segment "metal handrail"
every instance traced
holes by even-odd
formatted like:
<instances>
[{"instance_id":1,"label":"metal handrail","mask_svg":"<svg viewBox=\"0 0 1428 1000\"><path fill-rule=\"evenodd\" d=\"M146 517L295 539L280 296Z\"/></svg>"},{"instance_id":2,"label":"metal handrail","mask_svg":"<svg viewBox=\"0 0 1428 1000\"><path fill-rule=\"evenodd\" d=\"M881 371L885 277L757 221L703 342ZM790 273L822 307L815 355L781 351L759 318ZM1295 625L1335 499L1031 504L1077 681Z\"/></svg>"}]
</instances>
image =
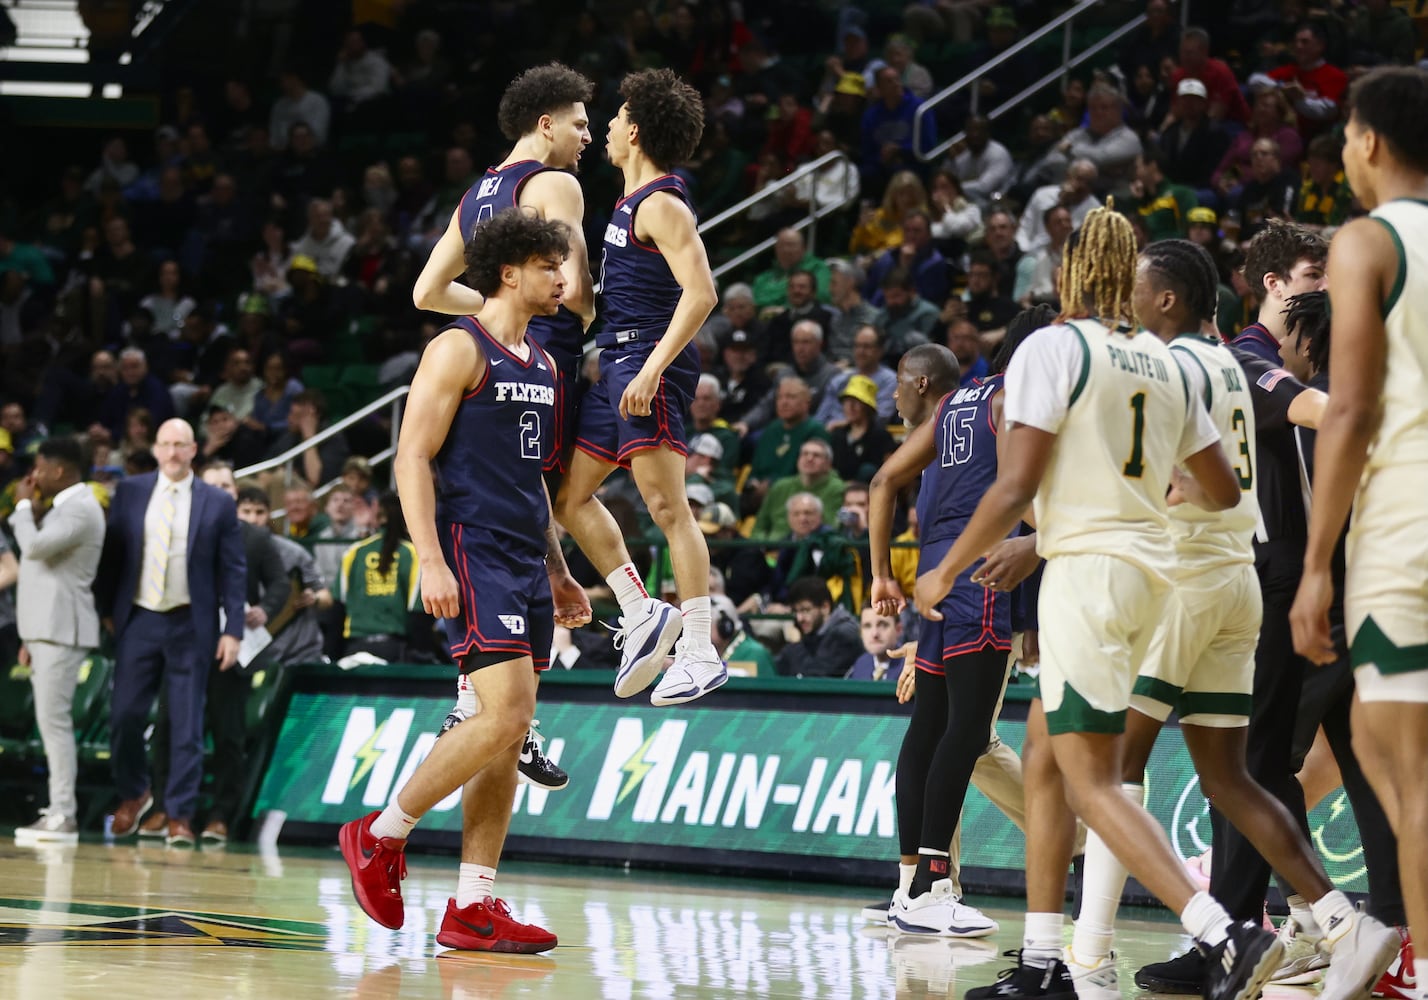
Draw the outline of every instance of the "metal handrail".
<instances>
[{"instance_id":1,"label":"metal handrail","mask_svg":"<svg viewBox=\"0 0 1428 1000\"><path fill-rule=\"evenodd\" d=\"M1063 30L1062 60L1056 70L1049 74L1034 88L1028 88L987 116L990 120L1007 109L1008 105L1019 101L1057 76L1065 76L1068 70L1080 61L1073 61L1070 52L1071 30L1070 24L1076 17L1090 9L1101 5L1099 0L1082 0L1078 4L1019 41L998 55L924 101L914 112L912 143L914 154L925 163L947 150L963 137L964 132L943 141L929 150L921 149L923 119L933 109L971 86L971 113L978 114L979 90L975 86L987 72L1023 52L1058 29ZM1117 38L1145 21L1145 14L1139 14L1119 30Z\"/></svg>"},{"instance_id":2,"label":"metal handrail","mask_svg":"<svg viewBox=\"0 0 1428 1000\"><path fill-rule=\"evenodd\" d=\"M292 480L291 463L306 451L330 439L385 406L391 405L393 410L391 451L395 450L400 422L400 402L410 391L410 385L400 385L377 399L320 431L312 437L276 457L262 461L235 471L235 479L256 475L281 467L286 467L285 484L290 484ZM323 489L330 488L331 484L324 484Z\"/></svg>"}]
</instances>

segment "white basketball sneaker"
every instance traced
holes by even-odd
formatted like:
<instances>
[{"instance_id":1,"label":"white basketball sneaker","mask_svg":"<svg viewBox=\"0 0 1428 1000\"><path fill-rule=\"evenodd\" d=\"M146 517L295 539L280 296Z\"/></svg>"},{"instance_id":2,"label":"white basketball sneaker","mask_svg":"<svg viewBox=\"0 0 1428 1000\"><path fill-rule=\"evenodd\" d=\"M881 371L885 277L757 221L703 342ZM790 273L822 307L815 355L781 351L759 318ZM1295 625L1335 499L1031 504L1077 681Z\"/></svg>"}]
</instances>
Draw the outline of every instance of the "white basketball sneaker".
<instances>
[{"instance_id":1,"label":"white basketball sneaker","mask_svg":"<svg viewBox=\"0 0 1428 1000\"><path fill-rule=\"evenodd\" d=\"M1401 939L1397 931L1365 913L1356 913L1349 930L1335 934L1336 927L1325 927L1325 939L1322 945L1330 954L1330 963L1323 982L1319 1000L1368 1000L1376 983L1399 954Z\"/></svg>"},{"instance_id":2,"label":"white basketball sneaker","mask_svg":"<svg viewBox=\"0 0 1428 1000\"><path fill-rule=\"evenodd\" d=\"M658 707L676 705L695 700L725 684L728 679L727 668L712 645L699 649L690 649L681 642L677 649L675 658L652 694L651 703Z\"/></svg>"},{"instance_id":3,"label":"white basketball sneaker","mask_svg":"<svg viewBox=\"0 0 1428 1000\"><path fill-rule=\"evenodd\" d=\"M1284 954L1280 966L1271 976L1269 981L1283 985L1311 985L1319 982L1329 964L1329 958L1320 949L1321 937L1312 937L1304 932L1295 919L1291 917L1279 928L1279 936L1284 945Z\"/></svg>"},{"instance_id":4,"label":"white basketball sneaker","mask_svg":"<svg viewBox=\"0 0 1428 1000\"><path fill-rule=\"evenodd\" d=\"M628 616L621 616L613 640L613 646L621 652L621 662L613 689L618 698L629 698L646 689L660 673L668 653L681 633L683 623L681 611L666 602L645 597L637 611Z\"/></svg>"},{"instance_id":5,"label":"white basketball sneaker","mask_svg":"<svg viewBox=\"0 0 1428 1000\"><path fill-rule=\"evenodd\" d=\"M1069 946L1063 949L1063 960L1072 978L1079 1000L1117 1000L1121 996L1117 966L1117 956L1114 950L1088 964L1081 961Z\"/></svg>"},{"instance_id":6,"label":"white basketball sneaker","mask_svg":"<svg viewBox=\"0 0 1428 1000\"><path fill-rule=\"evenodd\" d=\"M26 826L17 827L13 838L18 845L69 845L78 843L78 829L75 819L50 808L43 808L37 821Z\"/></svg>"},{"instance_id":7,"label":"white basketball sneaker","mask_svg":"<svg viewBox=\"0 0 1428 1000\"><path fill-rule=\"evenodd\" d=\"M953 893L951 879L942 879L933 883L929 892L912 899L900 892L894 895L893 907L890 911L890 926L905 933L934 934L955 938L976 938L988 936L997 932L1000 925L977 909L964 903Z\"/></svg>"}]
</instances>

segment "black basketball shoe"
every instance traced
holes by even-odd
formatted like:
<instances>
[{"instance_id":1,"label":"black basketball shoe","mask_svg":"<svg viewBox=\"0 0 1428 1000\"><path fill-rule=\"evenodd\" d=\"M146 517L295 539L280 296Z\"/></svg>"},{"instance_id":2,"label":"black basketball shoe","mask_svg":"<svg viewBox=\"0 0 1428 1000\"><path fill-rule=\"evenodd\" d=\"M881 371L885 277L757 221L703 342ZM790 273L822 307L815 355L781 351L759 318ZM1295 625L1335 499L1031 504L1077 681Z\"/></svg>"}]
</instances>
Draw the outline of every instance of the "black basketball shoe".
<instances>
[{"instance_id":1,"label":"black basketball shoe","mask_svg":"<svg viewBox=\"0 0 1428 1000\"><path fill-rule=\"evenodd\" d=\"M1213 948L1205 949L1206 977L1203 992L1204 1000L1255 1000L1269 978L1279 967L1283 954L1283 943L1277 935L1249 921L1231 922L1226 940Z\"/></svg>"},{"instance_id":2,"label":"black basketball shoe","mask_svg":"<svg viewBox=\"0 0 1428 1000\"><path fill-rule=\"evenodd\" d=\"M968 990L964 995L964 1000L1013 1000L1017 998L1040 998L1044 1000L1076 1000L1077 996L1071 975L1065 964L1059 958L1050 960L1046 968L1037 968L1024 963L1021 950L1011 950L1003 954L1017 959L1017 967L1000 971L997 982L987 986Z\"/></svg>"}]
</instances>

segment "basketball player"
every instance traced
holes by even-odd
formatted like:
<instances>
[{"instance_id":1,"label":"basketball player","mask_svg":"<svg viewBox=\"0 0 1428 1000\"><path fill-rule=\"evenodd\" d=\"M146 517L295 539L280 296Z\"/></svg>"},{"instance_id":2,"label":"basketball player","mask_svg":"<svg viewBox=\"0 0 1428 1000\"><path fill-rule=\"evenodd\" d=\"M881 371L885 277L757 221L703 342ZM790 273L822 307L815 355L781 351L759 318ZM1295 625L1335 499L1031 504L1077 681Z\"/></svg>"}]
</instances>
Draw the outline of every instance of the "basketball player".
<instances>
[{"instance_id":1,"label":"basketball player","mask_svg":"<svg viewBox=\"0 0 1428 1000\"><path fill-rule=\"evenodd\" d=\"M554 934L514 920L504 902L494 897L495 871L509 824L517 777L517 762L534 710L537 671L547 668L555 623L574 628L590 620L589 602L566 568L551 519L542 473L557 405L555 362L525 332L531 315L554 315L565 287L560 267L570 247L566 224L517 211L500 213L476 225L467 251L468 279L485 298L481 318L461 318L430 342L413 381L394 467L404 511L422 569L422 603L428 613L445 620L450 647L480 704L480 725L457 725L441 739L385 809L344 825L339 837L359 906L383 927L400 928L404 917L401 893L406 839L419 818L458 788L462 790L463 828L462 861L456 897L449 902L436 940L455 949L537 952L556 946ZM430 468L436 462L441 494L436 498Z\"/></svg>"},{"instance_id":2,"label":"basketball player","mask_svg":"<svg viewBox=\"0 0 1428 1000\"><path fill-rule=\"evenodd\" d=\"M924 624L916 647L916 701L898 759L899 836L903 846L900 883L887 914L887 924L895 930L966 938L995 934L998 924L961 900L949 844L958 826L968 783L984 754L1008 673L1011 643L1010 594L991 592L972 582L964 573L942 605L944 621ZM892 575L889 544L895 496L922 475L917 505L922 567L934 565L959 533L976 502L995 477L1001 402L1001 374L960 389L958 361L944 346L928 344L913 348L899 361L895 400L900 415L912 431L872 479L869 518L873 576L872 605L881 614L898 614L906 603ZM1007 814L1021 820L1024 808L1018 794Z\"/></svg>"},{"instance_id":3,"label":"basketball player","mask_svg":"<svg viewBox=\"0 0 1428 1000\"><path fill-rule=\"evenodd\" d=\"M457 316L478 315L484 302L481 293L459 280L466 272L465 249L475 223L516 207L546 219L561 221L569 228L571 250L562 267L566 294L554 316L533 315L527 330L532 340L555 360L558 372L557 398L551 451L544 464L547 484L553 496L567 465L577 403L576 382L581 360L584 332L594 316L594 296L583 232L584 193L574 175L584 148L591 142L585 105L594 87L583 75L556 62L522 72L506 89L499 106L498 121L503 134L515 144L501 163L492 167L467 191L414 285L413 298L416 307ZM569 776L542 753L543 738L533 727L520 754L521 779L552 791L566 787ZM445 720L442 732L477 713L475 697L462 673L459 683L457 703Z\"/></svg>"},{"instance_id":4,"label":"basketball player","mask_svg":"<svg viewBox=\"0 0 1428 1000\"><path fill-rule=\"evenodd\" d=\"M1323 996L1340 999L1358 995L1344 984L1375 981L1398 951L1398 935L1373 918L1356 912L1348 897L1332 887L1315 852L1288 809L1251 778L1245 765L1245 745L1262 608L1252 545L1258 517L1256 494L1256 403L1247 373L1218 338L1198 332L1214 320L1218 280L1214 262L1200 245L1175 238L1150 244L1140 255L1131 301L1137 322L1167 344L1194 398L1204 401L1238 478L1239 502L1227 511L1213 512L1190 501L1170 507L1170 526L1176 549L1172 590L1133 689L1126 728L1123 790L1131 801L1142 802L1144 768L1159 729L1173 709L1179 712L1183 735L1205 794L1310 905L1305 922L1318 931L1319 947L1333 959ZM1115 987L1110 930L1125 881L1125 870L1095 833L1088 837L1081 912L1066 962L1074 978L1105 990ZM1310 422L1323 397L1280 372L1278 399L1290 401L1280 417ZM1185 498L1198 498L1198 485L1177 475L1175 484ZM1298 975L1315 974L1312 960Z\"/></svg>"},{"instance_id":5,"label":"basketball player","mask_svg":"<svg viewBox=\"0 0 1428 1000\"><path fill-rule=\"evenodd\" d=\"M1073 808L1149 890L1181 916L1182 924L1212 959L1207 997L1250 1000L1277 966L1283 948L1275 936L1249 922L1234 922L1207 893L1197 891L1155 819L1121 792L1120 745L1135 672L1163 610L1174 563L1165 499L1174 465L1182 462L1201 485L1207 505L1222 510L1240 501L1240 487L1203 405L1190 396L1167 347L1151 334L1133 332L1128 324L1136 257L1134 233L1126 219L1107 207L1091 212L1067 246L1060 283L1063 322L1033 333L1011 359L1006 376L1007 445L996 478L958 539L937 566L918 577L917 604L926 618L939 620L938 606L960 574L1015 527L1033 502L1039 552L1047 561L1038 603L1042 633L1040 697L1031 707L1026 755L1028 912L1018 966L993 986L967 992L966 997L1074 997L1075 989L1061 953L1065 876L1073 854Z\"/></svg>"},{"instance_id":6,"label":"basketball player","mask_svg":"<svg viewBox=\"0 0 1428 1000\"><path fill-rule=\"evenodd\" d=\"M684 183L669 171L693 155L703 130L703 105L697 92L669 70L647 70L626 76L619 90L625 101L608 127L607 154L624 176L624 191L606 228L601 265L600 377L582 402L575 451L556 503L560 521L609 583L621 607L622 660L614 692L625 699L649 687L664 666L665 654L684 631L672 663L650 700L659 707L695 700L725 683L728 674L712 642L706 541L686 500L684 485L686 447L683 417L699 378L699 356L692 339L716 302L713 280ZM668 541L681 608L677 610L647 595L614 518L595 500L595 492L617 465L629 468L651 516Z\"/></svg>"},{"instance_id":7,"label":"basketball player","mask_svg":"<svg viewBox=\"0 0 1428 1000\"><path fill-rule=\"evenodd\" d=\"M1297 651L1318 665L1335 659L1328 614L1333 597L1332 555L1352 506L1344 587L1345 621L1358 694L1351 724L1361 763L1397 835L1402 889L1412 939L1428 942L1428 781L1423 774L1428 752L1428 533L1423 529L1423 497L1428 494L1428 328L1425 324L1425 279L1428 275L1428 136L1422 124L1428 112L1428 74L1419 69L1377 69L1356 82L1350 94L1344 161L1348 182L1370 216L1340 228L1331 245L1329 268L1334 287L1330 362L1334 373L1327 410L1315 446L1314 492L1303 578L1290 616ZM1420 992L1428 978L1428 958L1416 958L1414 972Z\"/></svg>"}]
</instances>

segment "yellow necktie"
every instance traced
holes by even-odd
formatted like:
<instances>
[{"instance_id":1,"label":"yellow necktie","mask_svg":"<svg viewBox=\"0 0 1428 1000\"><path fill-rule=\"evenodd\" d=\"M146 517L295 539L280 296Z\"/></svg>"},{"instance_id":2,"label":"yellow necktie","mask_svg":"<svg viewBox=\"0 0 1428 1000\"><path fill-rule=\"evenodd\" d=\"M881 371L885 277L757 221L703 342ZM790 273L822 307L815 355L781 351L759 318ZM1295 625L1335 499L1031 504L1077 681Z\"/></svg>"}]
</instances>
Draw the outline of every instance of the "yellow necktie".
<instances>
[{"instance_id":1,"label":"yellow necktie","mask_svg":"<svg viewBox=\"0 0 1428 1000\"><path fill-rule=\"evenodd\" d=\"M159 606L164 594L173 528L176 515L176 503L177 487L167 486L160 498L159 521L152 540L153 544L146 547L146 554L141 591L145 603L155 607Z\"/></svg>"}]
</instances>

